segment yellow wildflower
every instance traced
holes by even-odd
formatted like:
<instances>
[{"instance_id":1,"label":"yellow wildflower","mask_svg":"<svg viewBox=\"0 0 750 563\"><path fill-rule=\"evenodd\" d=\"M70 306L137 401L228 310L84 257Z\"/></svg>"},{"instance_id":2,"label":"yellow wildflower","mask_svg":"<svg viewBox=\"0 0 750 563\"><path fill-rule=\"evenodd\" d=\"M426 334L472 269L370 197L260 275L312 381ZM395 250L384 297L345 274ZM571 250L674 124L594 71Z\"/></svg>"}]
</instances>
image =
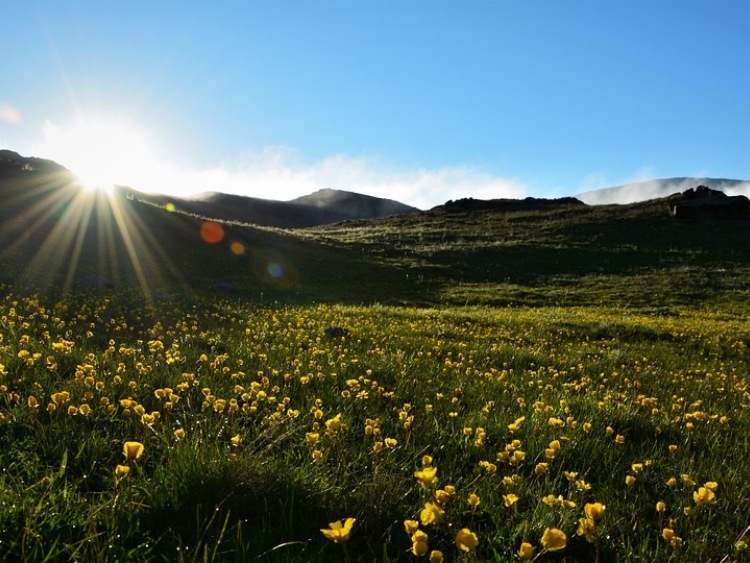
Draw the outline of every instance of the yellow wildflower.
<instances>
[{"instance_id":1,"label":"yellow wildflower","mask_svg":"<svg viewBox=\"0 0 750 563\"><path fill-rule=\"evenodd\" d=\"M144 450L144 446L142 443L135 441L129 441L124 443L123 449L123 453L127 459L136 459L140 458Z\"/></svg>"},{"instance_id":2,"label":"yellow wildflower","mask_svg":"<svg viewBox=\"0 0 750 563\"><path fill-rule=\"evenodd\" d=\"M404 527L405 529L408 534L412 534L417 531L419 527L419 522L415 521L417 520L412 520L408 519L404 521Z\"/></svg>"},{"instance_id":3,"label":"yellow wildflower","mask_svg":"<svg viewBox=\"0 0 750 563\"><path fill-rule=\"evenodd\" d=\"M442 519L444 512L440 506L431 502L426 502L420 514L420 520L422 524L426 526L432 524L438 524Z\"/></svg>"},{"instance_id":4,"label":"yellow wildflower","mask_svg":"<svg viewBox=\"0 0 750 563\"><path fill-rule=\"evenodd\" d=\"M418 480L423 488L428 489L432 488L437 482L436 471L437 473L437 467L424 467L423 469L415 472L414 475Z\"/></svg>"},{"instance_id":5,"label":"yellow wildflower","mask_svg":"<svg viewBox=\"0 0 750 563\"><path fill-rule=\"evenodd\" d=\"M546 528L541 538L541 543L543 547L550 551L554 551L564 549L567 544L567 536L563 531L557 528Z\"/></svg>"},{"instance_id":6,"label":"yellow wildflower","mask_svg":"<svg viewBox=\"0 0 750 563\"><path fill-rule=\"evenodd\" d=\"M356 520L355 518L346 518L343 522L340 520L335 522L329 523L329 529L322 529L320 530L326 538L336 543L341 543L348 540L353 526Z\"/></svg>"},{"instance_id":7,"label":"yellow wildflower","mask_svg":"<svg viewBox=\"0 0 750 563\"><path fill-rule=\"evenodd\" d=\"M435 491L435 498L437 502L442 504L446 502L449 498L450 496L446 491L442 489L439 489Z\"/></svg>"},{"instance_id":8,"label":"yellow wildflower","mask_svg":"<svg viewBox=\"0 0 750 563\"><path fill-rule=\"evenodd\" d=\"M121 465L117 465L114 471L116 478L121 479L129 475L130 470L130 466Z\"/></svg>"},{"instance_id":9,"label":"yellow wildflower","mask_svg":"<svg viewBox=\"0 0 750 563\"><path fill-rule=\"evenodd\" d=\"M414 532L411 538L412 544L412 552L415 556L420 557L426 554L428 550L428 535L424 531L418 530Z\"/></svg>"},{"instance_id":10,"label":"yellow wildflower","mask_svg":"<svg viewBox=\"0 0 750 563\"><path fill-rule=\"evenodd\" d=\"M712 505L716 503L715 495L713 491L705 487L700 487L698 490L693 492L693 498L697 505Z\"/></svg>"},{"instance_id":11,"label":"yellow wildflower","mask_svg":"<svg viewBox=\"0 0 750 563\"><path fill-rule=\"evenodd\" d=\"M503 501L504 505L508 508L512 508L516 504L519 499L520 498L516 495L511 493L509 494L503 495Z\"/></svg>"},{"instance_id":12,"label":"yellow wildflower","mask_svg":"<svg viewBox=\"0 0 750 563\"><path fill-rule=\"evenodd\" d=\"M462 528L457 534L455 540L456 546L462 551L466 552L473 551L477 546L479 542L477 535L468 528Z\"/></svg>"},{"instance_id":13,"label":"yellow wildflower","mask_svg":"<svg viewBox=\"0 0 750 563\"><path fill-rule=\"evenodd\" d=\"M594 503L587 503L584 507L584 511L587 517L595 521L600 519L604 514L606 508L604 504L598 502Z\"/></svg>"},{"instance_id":14,"label":"yellow wildflower","mask_svg":"<svg viewBox=\"0 0 750 563\"><path fill-rule=\"evenodd\" d=\"M585 518L581 518L578 520L579 524L576 534L579 536L585 536L587 540L592 543L596 540L596 522L590 517Z\"/></svg>"},{"instance_id":15,"label":"yellow wildflower","mask_svg":"<svg viewBox=\"0 0 750 563\"><path fill-rule=\"evenodd\" d=\"M518 550L517 554L521 560L531 560L534 555L534 548L530 543L526 542L522 542Z\"/></svg>"}]
</instances>

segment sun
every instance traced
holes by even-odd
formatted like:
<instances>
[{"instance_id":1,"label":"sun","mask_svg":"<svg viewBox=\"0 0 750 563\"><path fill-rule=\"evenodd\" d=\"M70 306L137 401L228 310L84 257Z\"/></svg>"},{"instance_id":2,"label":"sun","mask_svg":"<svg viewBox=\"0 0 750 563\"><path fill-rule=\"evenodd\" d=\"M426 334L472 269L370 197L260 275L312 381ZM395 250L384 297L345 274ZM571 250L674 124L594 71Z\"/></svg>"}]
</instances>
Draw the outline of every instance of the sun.
<instances>
[{"instance_id":1,"label":"sun","mask_svg":"<svg viewBox=\"0 0 750 563\"><path fill-rule=\"evenodd\" d=\"M62 128L49 123L45 128L45 155L69 169L85 189L106 191L110 190L116 185L130 185L141 176L145 168L153 162L153 154L149 146L148 135L135 126L124 121L110 120L81 120L68 127Z\"/></svg>"}]
</instances>

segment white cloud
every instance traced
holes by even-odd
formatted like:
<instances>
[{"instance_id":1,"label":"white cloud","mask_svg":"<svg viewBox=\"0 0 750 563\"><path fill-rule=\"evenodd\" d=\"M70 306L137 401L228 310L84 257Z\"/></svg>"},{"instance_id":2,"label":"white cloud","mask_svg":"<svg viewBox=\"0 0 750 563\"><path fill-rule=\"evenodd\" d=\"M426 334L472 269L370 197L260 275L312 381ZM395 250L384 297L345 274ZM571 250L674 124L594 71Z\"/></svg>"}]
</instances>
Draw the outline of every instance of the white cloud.
<instances>
[{"instance_id":1,"label":"white cloud","mask_svg":"<svg viewBox=\"0 0 750 563\"><path fill-rule=\"evenodd\" d=\"M374 157L359 157L342 154L333 156L314 162L303 162L295 151L285 147L270 147L258 152L246 152L237 158L223 162L210 169L194 170L168 165L153 168L152 180L145 179L133 188L185 196L207 191L212 191L279 200L289 200L325 188L339 189L384 198L392 199L424 209L439 205L450 199L473 197L478 199L517 198L526 196L527 189L517 181L496 177L470 166L464 166L409 170L390 165Z\"/></svg>"},{"instance_id":2,"label":"white cloud","mask_svg":"<svg viewBox=\"0 0 750 563\"><path fill-rule=\"evenodd\" d=\"M103 185L117 183L139 190L185 196L211 191L277 200L290 200L324 188L331 188L396 200L425 210L453 199L472 197L478 199L518 198L527 196L527 189L520 181L494 176L474 166L407 169L373 156L334 155L315 161L306 161L296 149L283 146L273 146L257 151L248 151L210 167L198 168L159 159L150 134L126 123L93 121L62 128L50 122L45 123L40 142L31 147L28 154L52 159L67 167L82 179L91 178Z\"/></svg>"}]
</instances>

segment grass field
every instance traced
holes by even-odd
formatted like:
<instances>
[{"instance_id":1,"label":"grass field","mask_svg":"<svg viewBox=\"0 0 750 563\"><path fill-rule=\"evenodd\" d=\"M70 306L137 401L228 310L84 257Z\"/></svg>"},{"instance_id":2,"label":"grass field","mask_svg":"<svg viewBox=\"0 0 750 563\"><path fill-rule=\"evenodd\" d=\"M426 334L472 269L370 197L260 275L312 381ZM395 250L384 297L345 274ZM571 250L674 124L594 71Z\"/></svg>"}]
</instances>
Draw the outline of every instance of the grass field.
<instances>
[{"instance_id":1,"label":"grass field","mask_svg":"<svg viewBox=\"0 0 750 563\"><path fill-rule=\"evenodd\" d=\"M52 303L10 293L1 302L0 474L0 557L4 560L358 560L410 560L418 556L503 561L525 559L578 561L743 560L750 507L746 454L750 441L750 394L747 383L750 325L745 314L684 309L646 314L608 307L435 308L323 305L263 306L232 300L193 299L163 303L156 309L140 308L127 293L78 295ZM354 517L352 529L342 528L331 542L320 530Z\"/></svg>"},{"instance_id":2,"label":"grass field","mask_svg":"<svg viewBox=\"0 0 750 563\"><path fill-rule=\"evenodd\" d=\"M22 206L23 185L0 207L2 266L0 308L0 561L334 561L746 561L750 507L748 348L750 344L750 240L747 222L680 222L668 218L662 202L592 208L577 205L530 211L431 212L293 231L225 223L220 240L200 238L206 220L133 201L47 201L45 193ZM90 273L111 277L113 289L81 290L74 281ZM228 295L211 294L207 289L218 282L232 288Z\"/></svg>"}]
</instances>

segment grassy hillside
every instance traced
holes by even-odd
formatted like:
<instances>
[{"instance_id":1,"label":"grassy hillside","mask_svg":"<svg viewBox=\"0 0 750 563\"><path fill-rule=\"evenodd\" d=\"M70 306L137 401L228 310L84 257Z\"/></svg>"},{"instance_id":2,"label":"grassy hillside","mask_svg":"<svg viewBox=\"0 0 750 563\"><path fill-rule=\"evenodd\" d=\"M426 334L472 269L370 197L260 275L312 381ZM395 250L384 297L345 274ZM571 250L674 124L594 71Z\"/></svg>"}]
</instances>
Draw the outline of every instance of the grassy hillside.
<instances>
[{"instance_id":1,"label":"grassy hillside","mask_svg":"<svg viewBox=\"0 0 750 563\"><path fill-rule=\"evenodd\" d=\"M524 305L567 305L600 304L654 308L687 305L747 303L750 298L750 223L746 221L681 221L668 216L666 199L624 206L591 206L569 203L520 209L515 205L465 211L444 207L424 212L296 230L270 229L242 223L223 223L221 240L209 242L200 236L207 219L180 213L118 193L109 196L79 192L54 175L29 179L23 175L0 184L0 244L4 279L47 288L73 288L83 279L98 276L111 280L118 287L138 287L155 295L207 290L213 286L232 287L245 298L312 302Z\"/></svg>"},{"instance_id":2,"label":"grassy hillside","mask_svg":"<svg viewBox=\"0 0 750 563\"><path fill-rule=\"evenodd\" d=\"M357 248L387 266L408 272L411 283L420 284L425 300L452 304L535 305L603 304L642 307L662 307L684 305L749 303L750 295L750 223L745 221L705 222L679 221L669 217L665 199L640 204L593 207L574 205L552 209L506 212L499 210L452 212L440 209L416 215L389 218L373 222L351 222L304 231L313 238L344 248Z\"/></svg>"},{"instance_id":3,"label":"grassy hillside","mask_svg":"<svg viewBox=\"0 0 750 563\"><path fill-rule=\"evenodd\" d=\"M746 561L749 541L750 473L746 463L749 431L750 253L747 221L688 222L669 218L664 200L629 206L587 207L579 204L463 210L444 208L418 214L294 231L217 223L125 197L86 194L51 176L45 183L1 185L0 398L0 560L17 561L519 561Z\"/></svg>"}]
</instances>

